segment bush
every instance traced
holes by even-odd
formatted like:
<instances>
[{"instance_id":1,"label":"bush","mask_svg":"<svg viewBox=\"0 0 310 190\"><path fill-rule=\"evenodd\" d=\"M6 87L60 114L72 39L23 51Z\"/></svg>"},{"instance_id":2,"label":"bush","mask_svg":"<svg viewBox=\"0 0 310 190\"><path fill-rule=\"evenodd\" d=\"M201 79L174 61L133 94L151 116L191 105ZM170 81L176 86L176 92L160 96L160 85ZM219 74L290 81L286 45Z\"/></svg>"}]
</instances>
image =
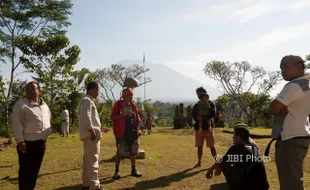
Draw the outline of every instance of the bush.
<instances>
[{"instance_id":1,"label":"bush","mask_svg":"<svg viewBox=\"0 0 310 190\"><path fill-rule=\"evenodd\" d=\"M12 138L13 136L12 128L11 124L7 125L4 125L0 124L0 137L7 138Z\"/></svg>"}]
</instances>

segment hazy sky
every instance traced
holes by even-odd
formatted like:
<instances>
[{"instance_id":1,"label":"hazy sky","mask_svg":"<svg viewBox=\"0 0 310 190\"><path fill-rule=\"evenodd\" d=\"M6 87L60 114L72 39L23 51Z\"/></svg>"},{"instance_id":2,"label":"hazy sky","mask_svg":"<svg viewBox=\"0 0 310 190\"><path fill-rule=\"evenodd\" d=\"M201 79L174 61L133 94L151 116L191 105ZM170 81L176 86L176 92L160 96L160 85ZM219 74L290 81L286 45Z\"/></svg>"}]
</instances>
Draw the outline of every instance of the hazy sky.
<instances>
[{"instance_id":1,"label":"hazy sky","mask_svg":"<svg viewBox=\"0 0 310 190\"><path fill-rule=\"evenodd\" d=\"M124 59L142 60L143 51L146 53L146 60L153 63L162 63L188 76L211 86L215 86L214 82L210 81L204 74L202 70L205 64L210 60L233 61L241 61L246 60L255 65L259 65L269 69L279 69L279 62L283 55L292 54L303 56L310 54L309 44L310 40L307 36L310 32L310 0L300 0L260 0L228 1L220 0L214 1L206 0L90 0L73 0L74 4L73 13L71 17L72 26L68 27L68 35L72 44L78 44L82 50L81 59L78 68L87 66L91 69L104 67Z\"/></svg>"}]
</instances>

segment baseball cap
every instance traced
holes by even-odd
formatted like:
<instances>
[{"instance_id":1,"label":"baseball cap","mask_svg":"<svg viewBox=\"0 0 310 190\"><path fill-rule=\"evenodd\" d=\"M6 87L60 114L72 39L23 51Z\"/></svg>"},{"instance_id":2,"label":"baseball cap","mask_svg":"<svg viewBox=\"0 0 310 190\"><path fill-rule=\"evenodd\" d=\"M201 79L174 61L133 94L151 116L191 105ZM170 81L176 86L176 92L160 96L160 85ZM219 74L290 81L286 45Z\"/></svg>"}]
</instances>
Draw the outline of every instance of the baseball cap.
<instances>
[{"instance_id":1,"label":"baseball cap","mask_svg":"<svg viewBox=\"0 0 310 190\"><path fill-rule=\"evenodd\" d=\"M289 63L305 63L305 59L304 61L300 56L292 55L288 55L284 56L281 60L280 65L283 65Z\"/></svg>"}]
</instances>

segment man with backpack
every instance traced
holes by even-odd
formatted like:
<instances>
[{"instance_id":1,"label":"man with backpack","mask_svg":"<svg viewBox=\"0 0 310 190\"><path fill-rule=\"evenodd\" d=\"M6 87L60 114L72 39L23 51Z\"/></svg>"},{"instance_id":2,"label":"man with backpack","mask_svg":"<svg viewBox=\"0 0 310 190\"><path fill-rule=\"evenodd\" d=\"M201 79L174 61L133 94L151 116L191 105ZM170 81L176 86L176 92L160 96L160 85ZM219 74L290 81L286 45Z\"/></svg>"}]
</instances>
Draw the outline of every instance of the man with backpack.
<instances>
[{"instance_id":1,"label":"man with backpack","mask_svg":"<svg viewBox=\"0 0 310 190\"><path fill-rule=\"evenodd\" d=\"M277 97L271 102L270 107L271 112L274 116L274 121L272 127L272 137L273 139L269 144L266 149L265 155L268 155L270 146L273 140L276 140L275 149L275 161L277 168L280 185L280 190L304 190L303 177L303 163L309 148L310 140L310 126L308 117L310 112L310 77L305 74L305 62L301 57L293 55L288 55L283 57L280 63L281 74L284 80L289 81L283 88Z\"/></svg>"},{"instance_id":2,"label":"man with backpack","mask_svg":"<svg viewBox=\"0 0 310 190\"><path fill-rule=\"evenodd\" d=\"M252 141L248 128L243 124L239 124L234 127L234 135L233 137L234 145L231 147L223 158L219 157L216 158L216 163L210 167L207 171L206 176L207 179L211 179L213 176L213 172L215 169L215 175L218 176L222 171L226 179L227 183L231 190L268 190L269 186L263 161L268 160L260 156L258 146Z\"/></svg>"},{"instance_id":3,"label":"man with backpack","mask_svg":"<svg viewBox=\"0 0 310 190\"><path fill-rule=\"evenodd\" d=\"M125 88L122 93L122 98L115 103L112 109L111 118L113 122L113 130L116 141L116 147L117 149L115 161L115 171L113 179L120 179L119 168L121 157L125 157L129 156L131 160L132 169L131 171L131 175L136 177L140 177L143 175L136 170L136 156L138 152L139 146L139 139L140 133L139 128L140 118L137 105L133 101L133 92L130 88Z\"/></svg>"}]
</instances>

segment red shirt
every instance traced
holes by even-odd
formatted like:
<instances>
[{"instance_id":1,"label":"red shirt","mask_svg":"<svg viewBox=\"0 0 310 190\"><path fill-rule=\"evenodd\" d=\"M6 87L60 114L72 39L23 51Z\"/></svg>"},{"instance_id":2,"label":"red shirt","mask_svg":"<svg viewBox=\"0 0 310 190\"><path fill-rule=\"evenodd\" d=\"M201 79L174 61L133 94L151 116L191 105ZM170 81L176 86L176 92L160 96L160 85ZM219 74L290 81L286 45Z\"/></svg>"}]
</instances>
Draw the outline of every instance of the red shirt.
<instances>
[{"instance_id":1,"label":"red shirt","mask_svg":"<svg viewBox=\"0 0 310 190\"><path fill-rule=\"evenodd\" d=\"M124 106L122 102L122 100L118 100L114 105L112 109L111 115L111 119L113 123L113 132L116 138L124 138L124 136L126 125L126 118L124 117L120 119L115 119L115 117L124 113ZM135 119L135 122L137 126L138 126L140 122L140 118L138 110L138 107L132 101L131 103L132 111L136 114L134 115Z\"/></svg>"}]
</instances>

